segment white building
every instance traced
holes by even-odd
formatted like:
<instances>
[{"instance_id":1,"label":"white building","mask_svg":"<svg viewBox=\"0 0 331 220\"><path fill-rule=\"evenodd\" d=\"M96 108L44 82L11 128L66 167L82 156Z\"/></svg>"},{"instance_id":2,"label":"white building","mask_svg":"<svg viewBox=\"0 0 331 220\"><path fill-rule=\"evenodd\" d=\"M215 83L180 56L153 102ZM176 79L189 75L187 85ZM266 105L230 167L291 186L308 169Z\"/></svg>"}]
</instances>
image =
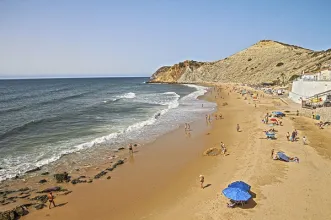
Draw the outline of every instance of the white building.
<instances>
[{"instance_id":1,"label":"white building","mask_svg":"<svg viewBox=\"0 0 331 220\"><path fill-rule=\"evenodd\" d=\"M318 75L317 80L324 81L330 81L331 79L331 68L324 68L326 69L322 69L320 73L316 74Z\"/></svg>"}]
</instances>

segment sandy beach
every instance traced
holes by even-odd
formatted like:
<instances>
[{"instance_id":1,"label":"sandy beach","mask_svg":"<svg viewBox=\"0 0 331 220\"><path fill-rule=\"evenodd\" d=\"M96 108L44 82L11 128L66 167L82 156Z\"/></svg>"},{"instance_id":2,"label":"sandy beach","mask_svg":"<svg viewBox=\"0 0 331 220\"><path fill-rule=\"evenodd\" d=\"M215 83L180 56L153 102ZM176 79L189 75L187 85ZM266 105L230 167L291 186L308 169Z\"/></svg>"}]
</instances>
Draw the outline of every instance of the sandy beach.
<instances>
[{"instance_id":1,"label":"sandy beach","mask_svg":"<svg viewBox=\"0 0 331 220\"><path fill-rule=\"evenodd\" d=\"M67 195L62 195L55 193L55 202L62 205L56 208L33 211L22 219L32 220L47 219L53 220L60 219L149 219L153 220L180 219L304 219L330 219L331 213L328 208L331 202L328 196L331 192L327 186L331 183L331 164L330 160L331 152L328 145L330 141L330 129L320 130L311 119L289 115L283 119L283 126L275 126L277 140L267 140L263 131L271 128L261 121L264 115L273 110L282 110L295 111L292 105L288 105L281 101L270 96L260 97L256 107L251 99L246 100L240 95L234 92L228 94L227 87L232 90L232 86L222 86L222 91L219 97L216 92L207 93L205 98L218 104L217 114L222 114L224 119L215 120L212 116L212 123L207 124L204 118L192 124L190 135L186 134L183 127L163 136L152 143L140 148L135 148L134 156L128 158L123 166L91 184L62 185L74 192ZM237 180L241 180L250 184L253 197L244 207L227 208L228 199L223 196L221 192L230 183ZM283 151L290 156L299 158L301 163L285 162L270 159L270 155L272 148L276 151ZM202 156L205 150L212 147L219 147L221 140L227 146L228 155L208 156ZM292 132L295 127L298 131L300 139L296 142L290 142L286 140L286 132ZM199 174L204 175L206 188L201 189L199 185ZM301 139L303 135L307 136L309 145L303 145ZM241 132L236 132L236 124L240 124ZM111 179L105 178L111 175Z\"/></svg>"}]
</instances>

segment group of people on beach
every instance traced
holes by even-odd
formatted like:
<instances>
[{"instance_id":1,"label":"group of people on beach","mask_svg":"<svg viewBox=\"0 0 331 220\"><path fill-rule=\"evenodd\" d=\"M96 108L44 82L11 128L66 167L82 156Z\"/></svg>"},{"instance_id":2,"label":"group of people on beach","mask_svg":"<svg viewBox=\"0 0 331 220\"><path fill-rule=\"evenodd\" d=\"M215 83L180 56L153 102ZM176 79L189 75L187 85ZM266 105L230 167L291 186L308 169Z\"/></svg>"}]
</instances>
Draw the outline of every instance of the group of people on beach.
<instances>
[{"instance_id":1,"label":"group of people on beach","mask_svg":"<svg viewBox=\"0 0 331 220\"><path fill-rule=\"evenodd\" d=\"M289 141L293 142L297 140L298 135L298 131L295 129L294 129L291 134L290 134L288 131L286 135L287 141Z\"/></svg>"}]
</instances>

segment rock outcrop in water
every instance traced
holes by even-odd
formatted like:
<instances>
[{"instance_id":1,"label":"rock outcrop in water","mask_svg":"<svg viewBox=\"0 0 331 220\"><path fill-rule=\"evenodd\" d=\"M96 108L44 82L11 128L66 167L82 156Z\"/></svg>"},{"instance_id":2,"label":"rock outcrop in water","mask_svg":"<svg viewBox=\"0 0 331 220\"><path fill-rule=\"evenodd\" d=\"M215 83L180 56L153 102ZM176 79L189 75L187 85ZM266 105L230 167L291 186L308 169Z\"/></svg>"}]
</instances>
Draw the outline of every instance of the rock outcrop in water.
<instances>
[{"instance_id":1,"label":"rock outcrop in water","mask_svg":"<svg viewBox=\"0 0 331 220\"><path fill-rule=\"evenodd\" d=\"M246 83L255 84L274 81L287 82L303 72L311 72L318 71L321 67L326 66L331 64L331 49L324 51L315 51L292 45L285 44L280 42L268 40L262 40L252 46L222 60L211 62L186 61L172 66L164 66L157 70L151 77L149 82L154 83L202 83L223 82Z\"/></svg>"}]
</instances>

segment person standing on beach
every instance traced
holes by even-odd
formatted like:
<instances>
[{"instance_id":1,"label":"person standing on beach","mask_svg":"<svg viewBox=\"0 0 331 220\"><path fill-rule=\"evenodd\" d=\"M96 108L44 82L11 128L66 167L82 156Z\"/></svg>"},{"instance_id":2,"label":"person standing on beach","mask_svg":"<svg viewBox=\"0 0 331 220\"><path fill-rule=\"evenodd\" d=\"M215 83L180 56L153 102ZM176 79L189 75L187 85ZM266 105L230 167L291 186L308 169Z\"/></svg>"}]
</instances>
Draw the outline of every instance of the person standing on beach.
<instances>
[{"instance_id":1,"label":"person standing on beach","mask_svg":"<svg viewBox=\"0 0 331 220\"><path fill-rule=\"evenodd\" d=\"M293 131L292 134L291 139L292 137L291 141L294 142L296 137L295 131Z\"/></svg>"},{"instance_id":2,"label":"person standing on beach","mask_svg":"<svg viewBox=\"0 0 331 220\"><path fill-rule=\"evenodd\" d=\"M237 130L238 133L240 131L240 127L238 123L236 128Z\"/></svg>"},{"instance_id":3,"label":"person standing on beach","mask_svg":"<svg viewBox=\"0 0 331 220\"><path fill-rule=\"evenodd\" d=\"M307 145L307 140L305 136L303 136L302 141L303 139L303 144L306 145Z\"/></svg>"},{"instance_id":4,"label":"person standing on beach","mask_svg":"<svg viewBox=\"0 0 331 220\"><path fill-rule=\"evenodd\" d=\"M221 144L220 143L221 146L221 150L224 157L226 153L226 148L224 143L222 141Z\"/></svg>"},{"instance_id":5,"label":"person standing on beach","mask_svg":"<svg viewBox=\"0 0 331 220\"><path fill-rule=\"evenodd\" d=\"M202 189L204 189L204 185L203 187L204 181L204 176L202 175L199 176L200 181L200 185Z\"/></svg>"},{"instance_id":6,"label":"person standing on beach","mask_svg":"<svg viewBox=\"0 0 331 220\"><path fill-rule=\"evenodd\" d=\"M287 141L290 141L290 133L288 131L286 135Z\"/></svg>"},{"instance_id":7,"label":"person standing on beach","mask_svg":"<svg viewBox=\"0 0 331 220\"><path fill-rule=\"evenodd\" d=\"M48 192L50 193L47 195L49 202L49 209L51 209L51 205L52 203L55 208L56 206L54 200L54 195L53 197L52 192Z\"/></svg>"},{"instance_id":8,"label":"person standing on beach","mask_svg":"<svg viewBox=\"0 0 331 220\"><path fill-rule=\"evenodd\" d=\"M129 154L132 155L133 155L133 148L131 142L129 145Z\"/></svg>"},{"instance_id":9,"label":"person standing on beach","mask_svg":"<svg viewBox=\"0 0 331 220\"><path fill-rule=\"evenodd\" d=\"M271 152L271 158L273 158L274 153L274 149L272 149Z\"/></svg>"}]
</instances>

